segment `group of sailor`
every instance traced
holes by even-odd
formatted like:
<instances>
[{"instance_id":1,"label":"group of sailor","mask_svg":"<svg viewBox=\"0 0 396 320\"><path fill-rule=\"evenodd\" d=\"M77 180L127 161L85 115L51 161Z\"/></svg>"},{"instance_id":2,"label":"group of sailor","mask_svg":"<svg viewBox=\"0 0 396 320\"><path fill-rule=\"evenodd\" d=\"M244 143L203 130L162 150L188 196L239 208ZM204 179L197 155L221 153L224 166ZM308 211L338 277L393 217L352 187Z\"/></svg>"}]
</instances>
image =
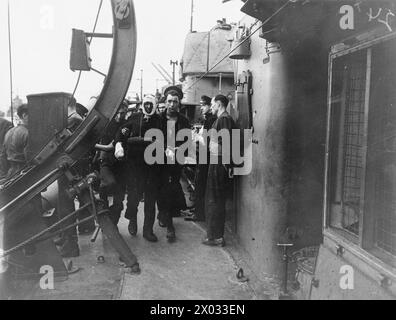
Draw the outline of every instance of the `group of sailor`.
<instances>
[{"instance_id":1,"label":"group of sailor","mask_svg":"<svg viewBox=\"0 0 396 320\"><path fill-rule=\"evenodd\" d=\"M177 136L181 129L193 133L190 121L180 112L183 93L178 87L174 86L166 90L161 100L149 95L144 98L138 111L130 113L127 101L123 102L95 148L94 166L99 171L100 185L97 191L101 200L106 204L112 222L117 226L125 208L125 219L129 220L128 227L129 234L134 237L138 235L138 206L144 201L144 219L142 235L148 242L157 242L158 238L154 233L154 226L156 218L156 208L158 208L158 222L161 227L166 228L166 239L171 243L177 240L173 218L180 216L181 211L187 210L186 200L181 183L182 171L185 164L175 160L177 149L193 139L187 136L184 141L168 142L166 137ZM191 209L191 214L186 217L187 221L207 221L207 238L201 243L211 246L225 246L224 229L226 212L225 203L231 182L229 172L233 168L221 162L222 148L221 140L215 142L200 138L194 142L203 145L208 151L207 161L195 164L195 208ZM17 109L21 124L14 128L2 118L0 122L0 128L2 137L0 155L0 172L3 179L8 179L26 165L26 151L28 140L28 107L24 105ZM201 102L202 119L200 119L202 130L214 129L218 132L225 129L230 131L237 127L227 111L229 103L227 96L219 95L212 99L202 95ZM70 228L55 240L63 257L76 257L80 255L78 241L77 228ZM149 130L156 130L163 133L164 141L164 163L149 163L145 157L146 150L156 140L146 138ZM57 215L61 219L75 210L75 202L66 192L69 182L63 177L58 180L58 202ZM81 112L81 106L73 98L69 106L68 129L73 133L82 122L87 112ZM94 232L95 226L93 221L79 226L78 230L81 234ZM86 163L82 161L77 166L77 170L83 170ZM209 160L210 156L219 158L214 165ZM77 218L73 218L64 225L75 223Z\"/></svg>"}]
</instances>

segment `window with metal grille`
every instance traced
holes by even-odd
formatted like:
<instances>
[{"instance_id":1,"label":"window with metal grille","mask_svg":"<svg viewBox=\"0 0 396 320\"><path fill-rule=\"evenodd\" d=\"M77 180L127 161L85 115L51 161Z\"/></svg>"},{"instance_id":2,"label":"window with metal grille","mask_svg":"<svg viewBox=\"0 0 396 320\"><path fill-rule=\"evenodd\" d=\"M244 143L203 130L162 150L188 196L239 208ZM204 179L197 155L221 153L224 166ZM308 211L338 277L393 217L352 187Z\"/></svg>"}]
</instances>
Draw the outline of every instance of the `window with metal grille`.
<instances>
[{"instance_id":1,"label":"window with metal grille","mask_svg":"<svg viewBox=\"0 0 396 320\"><path fill-rule=\"evenodd\" d=\"M338 53L331 56L330 120L327 170L328 179L326 188L327 200L326 207L328 226L341 232L345 237L381 257L390 257L393 261L396 254L396 39L391 37L385 41L377 41L354 50Z\"/></svg>"},{"instance_id":2,"label":"window with metal grille","mask_svg":"<svg viewBox=\"0 0 396 320\"><path fill-rule=\"evenodd\" d=\"M396 256L396 40L383 43L372 48L372 72L370 90L370 105L368 134L367 179L367 203L366 208L371 214L375 215L375 226L373 243L374 247Z\"/></svg>"}]
</instances>

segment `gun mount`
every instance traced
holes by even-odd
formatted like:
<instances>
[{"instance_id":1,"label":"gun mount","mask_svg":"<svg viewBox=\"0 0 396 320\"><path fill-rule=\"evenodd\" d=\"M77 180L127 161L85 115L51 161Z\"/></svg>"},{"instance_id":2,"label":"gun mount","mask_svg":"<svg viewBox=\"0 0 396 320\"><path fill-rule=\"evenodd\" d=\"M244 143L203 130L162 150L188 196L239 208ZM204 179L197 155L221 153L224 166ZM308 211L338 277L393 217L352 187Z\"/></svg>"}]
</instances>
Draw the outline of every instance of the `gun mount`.
<instances>
[{"instance_id":1,"label":"gun mount","mask_svg":"<svg viewBox=\"0 0 396 320\"><path fill-rule=\"evenodd\" d=\"M47 241L47 246L43 244L37 247L37 251L32 253L27 257L21 257L21 252L15 253L16 249L27 249L23 244L28 238L45 241L45 236L51 229L43 225L42 218L35 209L37 198L47 188L63 175L70 176L70 169L88 152L92 149L116 113L126 94L132 77L135 62L137 33L133 0L110 0L113 13L114 24L112 33L113 43L112 58L102 91L94 107L79 128L72 134L67 129L57 134L27 166L22 171L7 182L0 191L0 250L0 261L5 259L5 264L12 265L7 261L16 260L25 265L31 274L39 274L38 270L49 261L55 266L56 274L67 275L67 271L52 241ZM115 227L105 213L97 207L90 185L90 179L82 180L88 183L78 190L80 201L90 209L91 219L95 218L102 230L127 266L137 273L140 271L137 260ZM8 276L4 268L0 272L0 296L4 291L2 280Z\"/></svg>"}]
</instances>

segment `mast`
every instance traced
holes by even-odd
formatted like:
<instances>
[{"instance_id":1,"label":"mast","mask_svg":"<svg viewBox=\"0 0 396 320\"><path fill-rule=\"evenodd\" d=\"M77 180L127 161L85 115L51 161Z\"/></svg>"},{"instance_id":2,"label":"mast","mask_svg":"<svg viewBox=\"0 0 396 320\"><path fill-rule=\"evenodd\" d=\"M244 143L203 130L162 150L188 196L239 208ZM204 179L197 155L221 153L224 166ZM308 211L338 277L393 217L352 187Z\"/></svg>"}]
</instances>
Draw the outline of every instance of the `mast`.
<instances>
[{"instance_id":1,"label":"mast","mask_svg":"<svg viewBox=\"0 0 396 320\"><path fill-rule=\"evenodd\" d=\"M193 30L193 26L194 12L194 0L191 0L191 20L190 31L192 34Z\"/></svg>"},{"instance_id":2,"label":"mast","mask_svg":"<svg viewBox=\"0 0 396 320\"><path fill-rule=\"evenodd\" d=\"M140 92L141 94L141 102L143 102L143 72L144 72L142 68L141 73L141 80L140 78L141 84Z\"/></svg>"},{"instance_id":3,"label":"mast","mask_svg":"<svg viewBox=\"0 0 396 320\"><path fill-rule=\"evenodd\" d=\"M10 108L11 112L11 121L13 125L14 123L14 118L13 120L14 115L13 104L13 86L12 67L12 55L11 40L11 36L10 17L10 4L9 0L8 1L8 28L9 56L9 63L10 83L10 98L11 104Z\"/></svg>"}]
</instances>

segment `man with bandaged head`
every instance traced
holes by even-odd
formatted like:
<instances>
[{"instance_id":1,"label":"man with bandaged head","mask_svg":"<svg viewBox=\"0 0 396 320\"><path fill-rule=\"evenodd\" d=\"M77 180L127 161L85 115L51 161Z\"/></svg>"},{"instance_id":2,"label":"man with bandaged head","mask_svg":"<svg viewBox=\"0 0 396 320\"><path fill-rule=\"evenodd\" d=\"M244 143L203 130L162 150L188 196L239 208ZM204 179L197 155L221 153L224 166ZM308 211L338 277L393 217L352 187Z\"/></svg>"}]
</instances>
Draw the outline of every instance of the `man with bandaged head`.
<instances>
[{"instance_id":1,"label":"man with bandaged head","mask_svg":"<svg viewBox=\"0 0 396 320\"><path fill-rule=\"evenodd\" d=\"M147 147L153 141L145 139L146 132L152 129L162 129L160 116L156 113L157 105L156 100L154 96L148 95L143 100L141 112L133 114L126 124L120 128L116 136L115 143L116 143L115 156L118 160L126 157L128 172L124 172L128 177L128 207L126 211L125 216L129 221L128 231L132 236L136 236L138 231L137 220L138 206L144 194L144 216L143 237L150 242L157 242L158 240L153 231L153 227L155 220L155 205L157 200L159 187L159 164L149 165L145 162L144 154Z\"/></svg>"}]
</instances>

